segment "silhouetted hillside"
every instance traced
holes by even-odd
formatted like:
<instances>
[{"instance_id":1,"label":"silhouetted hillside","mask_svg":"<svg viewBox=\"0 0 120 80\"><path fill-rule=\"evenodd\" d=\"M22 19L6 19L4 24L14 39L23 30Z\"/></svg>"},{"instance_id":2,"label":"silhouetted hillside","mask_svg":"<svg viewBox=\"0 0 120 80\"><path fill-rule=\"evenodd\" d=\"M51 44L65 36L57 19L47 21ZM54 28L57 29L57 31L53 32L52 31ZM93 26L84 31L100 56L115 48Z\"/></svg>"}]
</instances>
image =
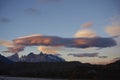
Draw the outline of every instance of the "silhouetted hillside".
<instances>
[{"instance_id":1,"label":"silhouetted hillside","mask_svg":"<svg viewBox=\"0 0 120 80\"><path fill-rule=\"evenodd\" d=\"M37 77L54 78L93 78L104 79L102 78L108 79L112 79L119 78L120 74L120 64L119 67L117 67L106 65L97 65L85 64L78 62L74 61L72 62L41 62L37 63L33 62L35 63L18 62L14 63L15 64L10 64L0 65L0 75L18 76L27 77ZM114 65L117 63L113 63Z\"/></svg>"},{"instance_id":2,"label":"silhouetted hillside","mask_svg":"<svg viewBox=\"0 0 120 80\"><path fill-rule=\"evenodd\" d=\"M0 64L8 63L12 63L14 62L5 57L1 55L0 56Z\"/></svg>"},{"instance_id":3,"label":"silhouetted hillside","mask_svg":"<svg viewBox=\"0 0 120 80\"><path fill-rule=\"evenodd\" d=\"M86 63L81 63L76 61L68 62L60 61L62 62L43 62L45 61L41 62L32 62L34 61L26 62L14 62L14 63L8 59L3 56L0 55L0 75L16 76L29 77L37 77L54 78L66 78L70 79L77 78L91 78L104 79L102 78L107 79L119 79L120 73L120 60L110 64L106 65L93 65ZM30 61L32 57L34 59L37 58L38 55L40 56L42 55L43 57L42 59L47 56L48 59L49 56L51 57L53 56L40 53L42 54L34 55L36 54L31 53L27 56L25 56L25 59L29 60L30 57ZM55 59L59 57L54 57ZM11 64L6 64L8 63L13 63ZM15 54L16 56L13 57L17 57L17 55Z\"/></svg>"},{"instance_id":4,"label":"silhouetted hillside","mask_svg":"<svg viewBox=\"0 0 120 80\"><path fill-rule=\"evenodd\" d=\"M120 66L120 60L119 60L117 61L116 61L107 65L111 66L109 65L114 66Z\"/></svg>"}]
</instances>

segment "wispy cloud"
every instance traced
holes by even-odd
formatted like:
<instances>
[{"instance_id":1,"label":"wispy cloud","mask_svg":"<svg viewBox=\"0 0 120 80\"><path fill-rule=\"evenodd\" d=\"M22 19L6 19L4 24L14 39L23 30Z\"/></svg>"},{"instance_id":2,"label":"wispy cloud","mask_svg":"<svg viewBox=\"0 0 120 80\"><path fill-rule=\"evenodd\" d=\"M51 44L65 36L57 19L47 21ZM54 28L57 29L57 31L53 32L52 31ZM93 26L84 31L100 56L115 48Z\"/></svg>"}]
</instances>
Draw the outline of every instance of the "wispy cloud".
<instances>
[{"instance_id":1,"label":"wispy cloud","mask_svg":"<svg viewBox=\"0 0 120 80\"><path fill-rule=\"evenodd\" d=\"M107 58L109 56L97 56L100 58Z\"/></svg>"},{"instance_id":2,"label":"wispy cloud","mask_svg":"<svg viewBox=\"0 0 120 80\"><path fill-rule=\"evenodd\" d=\"M8 50L7 51L3 51L6 52L17 53L24 50L24 46L20 45L16 45L13 47L8 47Z\"/></svg>"},{"instance_id":3,"label":"wispy cloud","mask_svg":"<svg viewBox=\"0 0 120 80\"><path fill-rule=\"evenodd\" d=\"M10 22L10 19L5 17L0 17L0 23L6 23Z\"/></svg>"},{"instance_id":4,"label":"wispy cloud","mask_svg":"<svg viewBox=\"0 0 120 80\"><path fill-rule=\"evenodd\" d=\"M82 53L80 54L69 54L67 55L71 55L75 57L97 57L99 53Z\"/></svg>"},{"instance_id":5,"label":"wispy cloud","mask_svg":"<svg viewBox=\"0 0 120 80\"><path fill-rule=\"evenodd\" d=\"M114 62L120 60L120 57L117 57L113 59L112 62Z\"/></svg>"},{"instance_id":6,"label":"wispy cloud","mask_svg":"<svg viewBox=\"0 0 120 80\"><path fill-rule=\"evenodd\" d=\"M94 57L103 58L107 58L107 56L99 56L99 53L71 53L73 54L68 54L68 56L71 55L75 57Z\"/></svg>"},{"instance_id":7,"label":"wispy cloud","mask_svg":"<svg viewBox=\"0 0 120 80\"><path fill-rule=\"evenodd\" d=\"M1 45L7 47L8 50L6 51L4 51L2 52L9 53L9 52L16 53L24 50L24 46L20 45L17 45L12 42L3 40L0 40L0 47Z\"/></svg>"},{"instance_id":8,"label":"wispy cloud","mask_svg":"<svg viewBox=\"0 0 120 80\"><path fill-rule=\"evenodd\" d=\"M55 47L47 46L39 46L38 49L39 50L47 54L58 54L58 51L59 47Z\"/></svg>"},{"instance_id":9,"label":"wispy cloud","mask_svg":"<svg viewBox=\"0 0 120 80\"><path fill-rule=\"evenodd\" d=\"M60 2L64 0L38 0L40 4L41 3L48 3L53 2L51 3L56 2Z\"/></svg>"},{"instance_id":10,"label":"wispy cloud","mask_svg":"<svg viewBox=\"0 0 120 80\"><path fill-rule=\"evenodd\" d=\"M105 28L106 33L110 34L109 35L114 37L115 36L120 36L120 16L115 16L111 18L111 23L113 23Z\"/></svg>"},{"instance_id":11,"label":"wispy cloud","mask_svg":"<svg viewBox=\"0 0 120 80\"><path fill-rule=\"evenodd\" d=\"M14 46L13 42L4 40L0 40L0 45L7 47L14 47Z\"/></svg>"},{"instance_id":12,"label":"wispy cloud","mask_svg":"<svg viewBox=\"0 0 120 80\"><path fill-rule=\"evenodd\" d=\"M31 34L33 35L29 35L20 37L16 38L18 39L21 38L19 39L24 38L34 37L39 36L37 37L42 36L42 34Z\"/></svg>"},{"instance_id":13,"label":"wispy cloud","mask_svg":"<svg viewBox=\"0 0 120 80\"><path fill-rule=\"evenodd\" d=\"M109 35L114 37L115 36L120 36L120 25L113 25L106 27L106 31Z\"/></svg>"},{"instance_id":14,"label":"wispy cloud","mask_svg":"<svg viewBox=\"0 0 120 80\"><path fill-rule=\"evenodd\" d=\"M28 8L23 11L27 14L31 14L29 15L35 14L39 15L40 13L40 11L34 8Z\"/></svg>"},{"instance_id":15,"label":"wispy cloud","mask_svg":"<svg viewBox=\"0 0 120 80\"><path fill-rule=\"evenodd\" d=\"M83 24L80 26L83 28L91 28L89 27L93 26L93 22L87 22Z\"/></svg>"},{"instance_id":16,"label":"wispy cloud","mask_svg":"<svg viewBox=\"0 0 120 80\"><path fill-rule=\"evenodd\" d=\"M94 31L86 29L82 30L81 30L77 32L76 32L74 36L77 38L81 38L79 37L84 38L91 38L98 37L98 36Z\"/></svg>"}]
</instances>

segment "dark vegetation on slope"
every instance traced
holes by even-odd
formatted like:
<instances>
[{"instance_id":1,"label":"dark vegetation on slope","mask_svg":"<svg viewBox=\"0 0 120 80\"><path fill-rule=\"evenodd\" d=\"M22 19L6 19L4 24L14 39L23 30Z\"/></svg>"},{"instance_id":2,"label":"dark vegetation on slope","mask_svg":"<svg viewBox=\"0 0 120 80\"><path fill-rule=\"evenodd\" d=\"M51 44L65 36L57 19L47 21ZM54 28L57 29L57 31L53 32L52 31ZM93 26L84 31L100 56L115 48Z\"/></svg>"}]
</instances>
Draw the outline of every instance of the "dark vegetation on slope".
<instances>
[{"instance_id":1,"label":"dark vegetation on slope","mask_svg":"<svg viewBox=\"0 0 120 80\"><path fill-rule=\"evenodd\" d=\"M34 63L18 62L10 64L5 64L5 63L1 65L0 66L0 75L16 76L29 77L37 77L54 78L93 78L104 79L102 78L109 79L115 79L115 78L119 79L120 73L120 61L117 61L117 62L107 65L97 65L83 64L79 62L40 62Z\"/></svg>"}]
</instances>

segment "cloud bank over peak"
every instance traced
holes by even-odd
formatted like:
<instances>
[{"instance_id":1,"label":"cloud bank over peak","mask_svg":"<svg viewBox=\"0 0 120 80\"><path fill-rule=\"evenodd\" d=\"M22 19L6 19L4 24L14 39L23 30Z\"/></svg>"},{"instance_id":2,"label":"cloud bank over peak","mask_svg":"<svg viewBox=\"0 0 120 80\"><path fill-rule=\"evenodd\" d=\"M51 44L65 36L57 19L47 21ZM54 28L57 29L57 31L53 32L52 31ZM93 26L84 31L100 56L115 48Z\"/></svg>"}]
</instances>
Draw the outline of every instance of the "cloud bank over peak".
<instances>
[{"instance_id":1,"label":"cloud bank over peak","mask_svg":"<svg viewBox=\"0 0 120 80\"><path fill-rule=\"evenodd\" d=\"M55 47L47 46L38 46L38 50L42 51L43 53L50 54L57 54L58 52L59 47Z\"/></svg>"}]
</instances>

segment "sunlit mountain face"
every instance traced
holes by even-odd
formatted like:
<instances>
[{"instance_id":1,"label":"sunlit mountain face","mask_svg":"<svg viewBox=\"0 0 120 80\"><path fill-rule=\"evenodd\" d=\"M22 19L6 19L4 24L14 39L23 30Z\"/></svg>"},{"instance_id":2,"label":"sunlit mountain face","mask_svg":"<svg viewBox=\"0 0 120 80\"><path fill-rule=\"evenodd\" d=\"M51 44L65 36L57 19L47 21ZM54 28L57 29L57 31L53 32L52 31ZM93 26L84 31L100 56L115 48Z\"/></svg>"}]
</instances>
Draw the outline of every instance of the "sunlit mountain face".
<instances>
[{"instance_id":1,"label":"sunlit mountain face","mask_svg":"<svg viewBox=\"0 0 120 80\"><path fill-rule=\"evenodd\" d=\"M0 0L0 54L7 57L10 56L15 57L15 61L19 61L18 57L22 59L19 60L29 61L39 61L38 56L41 58L40 54L41 50L44 54L44 60L47 61L53 61L54 63L53 57L55 60L55 57L60 59L60 61L78 61L83 63L100 64L107 64L116 61L120 59L120 25L120 7L119 5L120 1L118 0L102 0L98 1L94 0L90 1L91 0L18 0ZM29 53L31 52L35 53L34 56L38 58L29 58Z\"/></svg>"}]
</instances>

